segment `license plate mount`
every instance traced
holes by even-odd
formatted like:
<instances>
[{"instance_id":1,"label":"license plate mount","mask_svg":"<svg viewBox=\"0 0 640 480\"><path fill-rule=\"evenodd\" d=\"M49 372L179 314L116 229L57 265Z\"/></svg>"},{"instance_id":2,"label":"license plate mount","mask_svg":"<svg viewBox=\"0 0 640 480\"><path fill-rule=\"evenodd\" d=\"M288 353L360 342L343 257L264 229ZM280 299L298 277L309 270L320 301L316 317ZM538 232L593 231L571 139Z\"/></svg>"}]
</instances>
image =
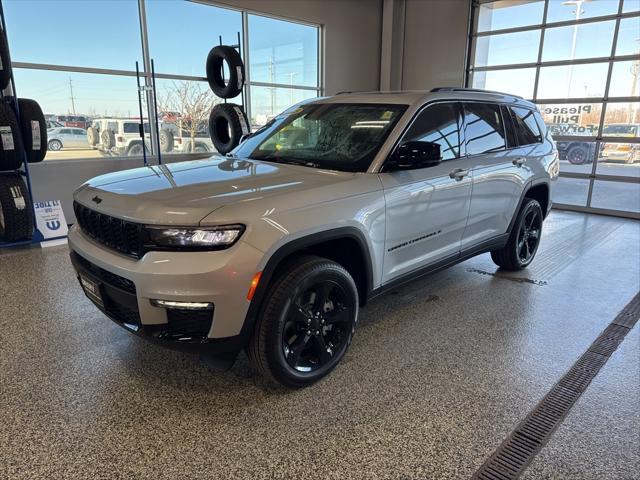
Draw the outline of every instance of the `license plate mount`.
<instances>
[{"instance_id":1,"label":"license plate mount","mask_svg":"<svg viewBox=\"0 0 640 480\"><path fill-rule=\"evenodd\" d=\"M97 282L92 279L80 274L79 277L80 283L86 296L94 303L100 308L104 308L104 301L103 301L101 285Z\"/></svg>"}]
</instances>

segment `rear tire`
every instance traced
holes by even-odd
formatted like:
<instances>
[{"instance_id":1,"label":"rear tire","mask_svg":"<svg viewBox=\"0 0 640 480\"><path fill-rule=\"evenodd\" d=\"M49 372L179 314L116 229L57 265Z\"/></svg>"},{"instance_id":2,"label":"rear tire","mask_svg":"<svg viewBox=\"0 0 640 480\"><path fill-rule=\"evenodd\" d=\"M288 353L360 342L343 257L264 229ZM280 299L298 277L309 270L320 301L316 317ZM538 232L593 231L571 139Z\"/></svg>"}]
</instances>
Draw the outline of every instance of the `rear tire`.
<instances>
[{"instance_id":1,"label":"rear tire","mask_svg":"<svg viewBox=\"0 0 640 480\"><path fill-rule=\"evenodd\" d=\"M543 214L541 206L537 200L526 197L524 202L520 209L508 241L505 247L499 250L491 251L492 260L500 267L506 270L515 271L524 269L531 263L537 252L541 237L542 232Z\"/></svg>"},{"instance_id":2,"label":"rear tire","mask_svg":"<svg viewBox=\"0 0 640 480\"><path fill-rule=\"evenodd\" d=\"M568 151L566 155L567 160L574 165L582 165L588 162L588 149L580 145L573 145Z\"/></svg>"},{"instance_id":3,"label":"rear tire","mask_svg":"<svg viewBox=\"0 0 640 480\"><path fill-rule=\"evenodd\" d=\"M270 380L289 388L302 388L319 380L331 372L344 356L355 332L358 310L358 293L354 280L342 266L325 258L305 255L288 264L269 289L246 352L253 365Z\"/></svg>"}]
</instances>

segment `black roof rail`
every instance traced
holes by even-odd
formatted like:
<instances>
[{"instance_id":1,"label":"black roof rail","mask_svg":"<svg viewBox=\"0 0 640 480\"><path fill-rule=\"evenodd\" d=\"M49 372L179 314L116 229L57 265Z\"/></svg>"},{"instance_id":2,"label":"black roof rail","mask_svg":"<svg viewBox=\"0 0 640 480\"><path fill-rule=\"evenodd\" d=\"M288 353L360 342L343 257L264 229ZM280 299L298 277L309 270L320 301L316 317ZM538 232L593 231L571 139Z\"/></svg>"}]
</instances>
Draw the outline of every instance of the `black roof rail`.
<instances>
[{"instance_id":1,"label":"black roof rail","mask_svg":"<svg viewBox=\"0 0 640 480\"><path fill-rule=\"evenodd\" d=\"M484 93L505 95L514 97L519 99L523 99L523 97L513 94L509 93L490 90L472 88L452 87L438 87L430 89L430 92L441 92L448 91L455 92L453 91L467 92Z\"/></svg>"}]
</instances>

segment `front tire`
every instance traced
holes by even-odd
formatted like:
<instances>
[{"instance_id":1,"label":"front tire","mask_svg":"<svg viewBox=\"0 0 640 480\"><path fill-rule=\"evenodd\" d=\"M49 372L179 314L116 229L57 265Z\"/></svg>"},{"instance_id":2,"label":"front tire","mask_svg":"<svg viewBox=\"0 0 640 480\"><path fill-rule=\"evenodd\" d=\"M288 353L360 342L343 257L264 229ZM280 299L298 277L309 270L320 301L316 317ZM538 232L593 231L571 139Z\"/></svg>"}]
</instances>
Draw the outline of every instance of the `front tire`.
<instances>
[{"instance_id":1,"label":"front tire","mask_svg":"<svg viewBox=\"0 0 640 480\"><path fill-rule=\"evenodd\" d=\"M515 271L524 269L531 263L537 252L541 237L542 230L543 216L542 208L537 200L529 198L525 198L508 241L505 247L499 250L495 250L491 252L492 260L500 267L506 270Z\"/></svg>"},{"instance_id":2,"label":"front tire","mask_svg":"<svg viewBox=\"0 0 640 480\"><path fill-rule=\"evenodd\" d=\"M278 277L267 295L247 350L248 357L258 370L269 379L289 388L301 388L316 382L331 372L343 358L352 339L357 322L358 308L358 293L353 277L340 265L322 257L304 256L289 264Z\"/></svg>"}]
</instances>

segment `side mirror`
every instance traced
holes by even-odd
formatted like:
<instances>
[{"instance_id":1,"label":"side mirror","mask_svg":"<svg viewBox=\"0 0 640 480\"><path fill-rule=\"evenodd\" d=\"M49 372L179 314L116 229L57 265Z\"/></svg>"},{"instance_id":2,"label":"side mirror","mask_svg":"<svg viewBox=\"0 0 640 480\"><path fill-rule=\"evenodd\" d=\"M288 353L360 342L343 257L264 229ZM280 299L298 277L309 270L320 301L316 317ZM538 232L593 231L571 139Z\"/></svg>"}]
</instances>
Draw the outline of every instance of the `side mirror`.
<instances>
[{"instance_id":1,"label":"side mirror","mask_svg":"<svg viewBox=\"0 0 640 480\"><path fill-rule=\"evenodd\" d=\"M408 141L399 145L388 160L387 165L389 170L404 170L430 167L441 163L442 159L439 144L433 142L423 141Z\"/></svg>"}]
</instances>

